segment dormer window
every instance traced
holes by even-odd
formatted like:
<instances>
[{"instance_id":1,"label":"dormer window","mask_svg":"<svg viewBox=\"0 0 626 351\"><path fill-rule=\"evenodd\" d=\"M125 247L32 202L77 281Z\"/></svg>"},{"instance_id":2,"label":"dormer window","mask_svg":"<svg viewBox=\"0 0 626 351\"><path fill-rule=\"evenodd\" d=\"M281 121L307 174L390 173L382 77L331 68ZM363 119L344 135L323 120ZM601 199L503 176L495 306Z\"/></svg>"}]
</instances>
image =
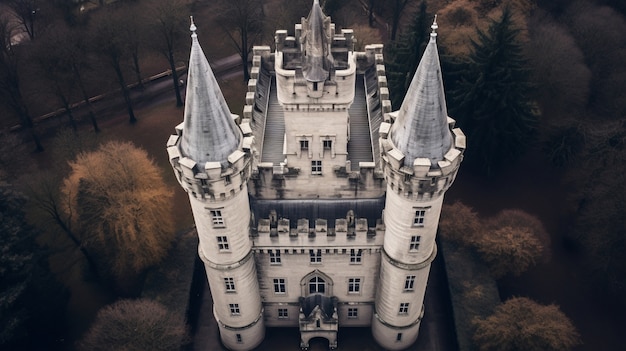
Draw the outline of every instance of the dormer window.
<instances>
[{"instance_id":1,"label":"dormer window","mask_svg":"<svg viewBox=\"0 0 626 351\"><path fill-rule=\"evenodd\" d=\"M307 140L301 140L299 141L300 145L300 149L303 150L308 150L309 148L309 141Z\"/></svg>"},{"instance_id":2,"label":"dormer window","mask_svg":"<svg viewBox=\"0 0 626 351\"><path fill-rule=\"evenodd\" d=\"M326 150L331 150L332 148L332 140L323 140L323 148Z\"/></svg>"}]
</instances>

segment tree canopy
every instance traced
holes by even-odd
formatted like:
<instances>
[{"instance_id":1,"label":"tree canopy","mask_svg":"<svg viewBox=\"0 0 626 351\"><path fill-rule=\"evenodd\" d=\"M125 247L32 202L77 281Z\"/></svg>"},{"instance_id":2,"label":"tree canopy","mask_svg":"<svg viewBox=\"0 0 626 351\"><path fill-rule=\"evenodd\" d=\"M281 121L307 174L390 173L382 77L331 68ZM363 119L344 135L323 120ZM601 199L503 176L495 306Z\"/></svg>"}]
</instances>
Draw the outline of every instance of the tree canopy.
<instances>
[{"instance_id":1,"label":"tree canopy","mask_svg":"<svg viewBox=\"0 0 626 351\"><path fill-rule=\"evenodd\" d=\"M98 150L79 154L75 161L70 162L71 172L64 182L63 193L66 199L65 208L66 213L71 214L74 225L80 233L84 245L96 256L101 270L106 267L105 274L109 274L118 279L139 274L148 267L155 264L165 257L174 237L173 220L171 214L171 193L165 184L157 167L144 150L137 148L130 143L113 141L102 145Z\"/></svg>"},{"instance_id":2,"label":"tree canopy","mask_svg":"<svg viewBox=\"0 0 626 351\"><path fill-rule=\"evenodd\" d=\"M164 351L177 350L189 341L188 331L183 318L169 311L160 303L146 299L137 300L122 300L103 308L99 311L95 321L85 336L79 344L79 349L87 351L111 351L115 350L134 351L152 350L157 351Z\"/></svg>"},{"instance_id":3,"label":"tree canopy","mask_svg":"<svg viewBox=\"0 0 626 351\"><path fill-rule=\"evenodd\" d=\"M498 20L492 20L491 24L486 32L479 30L476 41L472 41L472 51L465 65L467 69L460 73L460 79L450 93L451 101L451 111L466 135L470 143L466 152L467 162L479 168L490 176L502 165L514 161L525 151L533 136L537 121L530 94L529 72L526 67L527 63L522 53L522 47L518 38L519 30L515 28L511 11L506 8Z\"/></svg>"},{"instance_id":4,"label":"tree canopy","mask_svg":"<svg viewBox=\"0 0 626 351\"><path fill-rule=\"evenodd\" d=\"M497 308L493 314L485 319L475 319L476 330L474 338L479 351L567 351L580 344L579 336L573 324L560 310L557 305L541 305L527 298L511 298Z\"/></svg>"}]
</instances>

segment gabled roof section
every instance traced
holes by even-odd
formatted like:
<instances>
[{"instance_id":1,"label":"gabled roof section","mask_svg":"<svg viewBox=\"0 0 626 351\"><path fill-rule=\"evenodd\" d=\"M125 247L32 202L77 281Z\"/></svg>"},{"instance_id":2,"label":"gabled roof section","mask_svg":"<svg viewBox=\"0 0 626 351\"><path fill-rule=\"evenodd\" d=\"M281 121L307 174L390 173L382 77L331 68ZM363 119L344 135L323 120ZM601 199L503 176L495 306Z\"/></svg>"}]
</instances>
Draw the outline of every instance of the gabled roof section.
<instances>
[{"instance_id":1,"label":"gabled roof section","mask_svg":"<svg viewBox=\"0 0 626 351\"><path fill-rule=\"evenodd\" d=\"M224 168L228 164L228 156L239 147L242 137L241 132L235 123L206 57L197 39L196 27L192 19L191 30L192 43L189 63L181 149L183 155L197 162L203 170L206 162L220 162Z\"/></svg>"},{"instance_id":2,"label":"gabled roof section","mask_svg":"<svg viewBox=\"0 0 626 351\"><path fill-rule=\"evenodd\" d=\"M306 21L306 25L303 29L304 45L304 57L303 74L306 80L313 82L324 82L328 76L330 68L329 60L332 60L329 50L329 39L326 32L325 22L329 22L328 17L324 15L318 0L314 0L311 11Z\"/></svg>"},{"instance_id":3,"label":"gabled roof section","mask_svg":"<svg viewBox=\"0 0 626 351\"><path fill-rule=\"evenodd\" d=\"M437 31L436 17L432 27L433 31L428 44L411 83L398 114L397 118L391 129L391 138L396 147L405 155L404 165L412 168L415 158L428 158L431 162L431 167L436 166L438 161L444 160L444 156L449 150L452 145L452 138L447 119L447 111L440 64L436 40Z\"/></svg>"}]
</instances>

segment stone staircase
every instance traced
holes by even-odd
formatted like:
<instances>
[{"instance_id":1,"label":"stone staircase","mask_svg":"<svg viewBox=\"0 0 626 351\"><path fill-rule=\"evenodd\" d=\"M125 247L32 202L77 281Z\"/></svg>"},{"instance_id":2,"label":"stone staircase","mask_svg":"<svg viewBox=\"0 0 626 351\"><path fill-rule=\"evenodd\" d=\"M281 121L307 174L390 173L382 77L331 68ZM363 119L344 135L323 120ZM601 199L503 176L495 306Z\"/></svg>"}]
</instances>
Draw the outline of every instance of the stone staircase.
<instances>
[{"instance_id":1,"label":"stone staircase","mask_svg":"<svg viewBox=\"0 0 626 351\"><path fill-rule=\"evenodd\" d=\"M349 110L350 120L350 139L348 145L348 158L351 162L351 171L358 171L359 162L373 162L372 146L370 132L370 127L368 117L368 107L366 102L365 85L365 80L363 75L357 75L355 85L355 98Z\"/></svg>"},{"instance_id":2,"label":"stone staircase","mask_svg":"<svg viewBox=\"0 0 626 351\"><path fill-rule=\"evenodd\" d=\"M263 146L261 154L261 162L270 162L277 165L284 160L283 149L284 136L285 132L284 112L277 99L275 78L271 78L271 82L268 109L265 121L265 129L263 142Z\"/></svg>"}]
</instances>

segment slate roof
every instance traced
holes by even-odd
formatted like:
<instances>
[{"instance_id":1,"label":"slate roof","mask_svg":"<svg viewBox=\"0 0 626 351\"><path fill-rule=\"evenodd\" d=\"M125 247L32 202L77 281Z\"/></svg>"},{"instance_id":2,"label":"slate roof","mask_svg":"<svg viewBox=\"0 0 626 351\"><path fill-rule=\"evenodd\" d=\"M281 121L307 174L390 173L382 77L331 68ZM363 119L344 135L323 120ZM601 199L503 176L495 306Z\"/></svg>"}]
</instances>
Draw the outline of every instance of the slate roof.
<instances>
[{"instance_id":1,"label":"slate roof","mask_svg":"<svg viewBox=\"0 0 626 351\"><path fill-rule=\"evenodd\" d=\"M239 147L242 137L241 132L235 123L207 59L197 39L196 28L192 22L191 30L192 43L189 64L184 117L183 133L181 145L181 154L195 161L203 170L205 162L220 162L224 168L228 163L227 157Z\"/></svg>"},{"instance_id":2,"label":"slate roof","mask_svg":"<svg viewBox=\"0 0 626 351\"><path fill-rule=\"evenodd\" d=\"M427 158L431 160L431 166L436 166L437 162L442 160L452 145L452 137L448 125L446 103L435 32L436 26L436 21L433 25L433 33L417 69L398 114L398 116L391 129L391 138L396 147L405 155L404 165L412 168L415 158Z\"/></svg>"}]
</instances>

